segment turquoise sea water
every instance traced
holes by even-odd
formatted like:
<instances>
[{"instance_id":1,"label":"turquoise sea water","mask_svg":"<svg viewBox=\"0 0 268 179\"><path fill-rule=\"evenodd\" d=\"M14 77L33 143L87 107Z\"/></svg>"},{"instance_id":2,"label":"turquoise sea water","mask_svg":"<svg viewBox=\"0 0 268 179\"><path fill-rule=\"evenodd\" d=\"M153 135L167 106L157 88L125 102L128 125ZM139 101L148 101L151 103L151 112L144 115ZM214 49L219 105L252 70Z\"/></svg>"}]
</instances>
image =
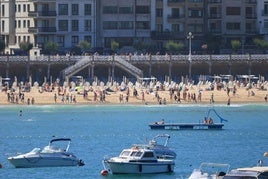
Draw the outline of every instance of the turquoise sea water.
<instances>
[{"instance_id":1,"label":"turquoise sea water","mask_svg":"<svg viewBox=\"0 0 268 179\"><path fill-rule=\"evenodd\" d=\"M266 165L268 162L263 157L263 153L268 150L268 104L251 104L249 105L230 105L232 106L219 105L213 106L219 114L228 121L225 125L223 130L153 130L149 129L148 124L155 121L158 121L164 118L166 122L201 122L209 108L208 106L190 105L142 106L78 106L80 105L72 106L0 106L0 162L3 167L0 171L0 178L36 178L40 179L45 178L128 178L184 178L188 177L194 168L198 168L201 162L207 162L226 163L230 164L232 168L256 165L258 160L262 159ZM146 139L152 139L156 134L166 133L172 136L169 145L177 154L175 172L171 174L143 175L109 175L105 177L100 175L100 172L103 168L101 161L106 156L115 156L119 154L123 148L129 147L133 144L141 143L145 143ZM51 140L53 136L60 137L68 137L72 139L72 144L70 150L79 158L83 159L86 165L82 167L29 168L23 169L16 169L7 161L7 157L20 153L28 152L36 147L44 147ZM19 116L19 110L22 110L22 116Z\"/></svg>"}]
</instances>

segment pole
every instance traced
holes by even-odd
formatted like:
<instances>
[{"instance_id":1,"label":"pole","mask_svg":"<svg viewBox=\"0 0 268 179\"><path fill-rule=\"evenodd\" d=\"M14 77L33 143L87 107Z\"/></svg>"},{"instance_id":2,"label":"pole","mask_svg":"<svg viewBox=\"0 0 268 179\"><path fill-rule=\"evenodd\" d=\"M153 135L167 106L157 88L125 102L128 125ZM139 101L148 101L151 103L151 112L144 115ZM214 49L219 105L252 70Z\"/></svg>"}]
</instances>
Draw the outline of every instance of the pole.
<instances>
[{"instance_id":1,"label":"pole","mask_svg":"<svg viewBox=\"0 0 268 179\"><path fill-rule=\"evenodd\" d=\"M191 54L192 56L191 50L192 46L191 48L191 42L192 38L194 38L193 34L191 33L193 32L189 32L187 38L188 40L189 38L189 58L188 56L189 63L189 67L188 71L189 75L189 79L191 79L192 73L192 59Z\"/></svg>"}]
</instances>

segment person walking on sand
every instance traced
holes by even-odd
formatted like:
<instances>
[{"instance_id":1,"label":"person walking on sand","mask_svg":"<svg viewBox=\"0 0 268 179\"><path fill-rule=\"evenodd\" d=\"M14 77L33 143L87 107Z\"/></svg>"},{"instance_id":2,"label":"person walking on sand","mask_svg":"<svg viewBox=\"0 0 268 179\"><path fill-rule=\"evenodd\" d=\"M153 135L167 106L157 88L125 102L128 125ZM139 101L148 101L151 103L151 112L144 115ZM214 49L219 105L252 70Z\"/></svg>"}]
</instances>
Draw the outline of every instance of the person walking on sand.
<instances>
[{"instance_id":1,"label":"person walking on sand","mask_svg":"<svg viewBox=\"0 0 268 179\"><path fill-rule=\"evenodd\" d=\"M228 98L227 104L229 107L230 103L230 98Z\"/></svg>"},{"instance_id":2,"label":"person walking on sand","mask_svg":"<svg viewBox=\"0 0 268 179\"><path fill-rule=\"evenodd\" d=\"M210 104L214 104L214 94L212 92L210 100Z\"/></svg>"}]
</instances>

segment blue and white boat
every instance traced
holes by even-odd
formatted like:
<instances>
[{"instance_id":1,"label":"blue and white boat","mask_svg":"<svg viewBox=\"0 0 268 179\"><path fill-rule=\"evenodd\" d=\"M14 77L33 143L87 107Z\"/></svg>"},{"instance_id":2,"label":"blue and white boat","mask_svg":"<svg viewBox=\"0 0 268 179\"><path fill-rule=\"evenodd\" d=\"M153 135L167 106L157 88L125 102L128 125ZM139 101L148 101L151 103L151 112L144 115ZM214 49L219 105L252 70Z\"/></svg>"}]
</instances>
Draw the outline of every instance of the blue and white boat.
<instances>
[{"instance_id":1,"label":"blue and white boat","mask_svg":"<svg viewBox=\"0 0 268 179\"><path fill-rule=\"evenodd\" d=\"M8 161L12 164L17 168L22 168L43 167L50 167L71 166L83 166L84 162L80 159L77 158L73 153L69 152L70 142L71 144L71 139L67 138L58 138L50 141L48 146L45 146L43 149L39 148L35 148L31 151L27 153L18 155L16 156L8 157ZM63 141L68 142L66 149L59 148L54 145L55 142L61 142Z\"/></svg>"},{"instance_id":2,"label":"blue and white boat","mask_svg":"<svg viewBox=\"0 0 268 179\"><path fill-rule=\"evenodd\" d=\"M170 159L158 158L157 157L154 150L150 149L136 147L132 147L132 148L123 150L118 157L114 157L106 159L103 160L103 165L106 170L114 174L145 174L166 173L173 172L175 163L174 160Z\"/></svg>"}]
</instances>

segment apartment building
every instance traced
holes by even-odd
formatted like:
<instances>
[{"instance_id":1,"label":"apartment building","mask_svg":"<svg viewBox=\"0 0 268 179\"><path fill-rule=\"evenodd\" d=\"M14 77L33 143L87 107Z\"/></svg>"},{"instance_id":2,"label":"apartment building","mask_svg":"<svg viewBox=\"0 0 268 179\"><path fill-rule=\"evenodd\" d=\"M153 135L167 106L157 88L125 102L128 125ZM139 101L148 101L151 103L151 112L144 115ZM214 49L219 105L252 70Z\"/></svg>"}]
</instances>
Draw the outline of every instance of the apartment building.
<instances>
[{"instance_id":1,"label":"apartment building","mask_svg":"<svg viewBox=\"0 0 268 179\"><path fill-rule=\"evenodd\" d=\"M152 12L151 3L154 0L97 0L98 8L97 15L98 29L97 37L98 41L97 45L100 47L111 48L111 42L115 41L119 43L120 47L125 46L131 46L135 43L141 41L146 42L150 42L151 38L151 23L153 20L151 17L151 10Z\"/></svg>"},{"instance_id":2,"label":"apartment building","mask_svg":"<svg viewBox=\"0 0 268 179\"><path fill-rule=\"evenodd\" d=\"M118 42L120 47L128 47L140 42L149 44L155 46L161 50L167 42L171 40L184 43L186 49L188 45L187 35L190 31L194 36L192 45L193 51L200 51L203 44L209 44L209 40L216 41L218 50L214 53L229 53L230 51L224 51L225 47L231 49L230 42L235 39L240 41L242 45L241 53L246 53L248 49L253 48L253 39L258 36L267 34L268 30L268 0L0 0L1 5L0 14L0 28L1 36L8 45L8 50L18 48L20 43L24 41L30 42L34 45L42 48L46 42L51 41L57 42L60 49L64 50L69 49L79 44L80 41L89 41L92 47L97 47L110 48L112 40Z\"/></svg>"},{"instance_id":3,"label":"apartment building","mask_svg":"<svg viewBox=\"0 0 268 179\"><path fill-rule=\"evenodd\" d=\"M257 7L257 19L258 17L257 24L257 29L259 30L259 34L264 35L267 41L268 39L268 0L258 0Z\"/></svg>"},{"instance_id":4,"label":"apartment building","mask_svg":"<svg viewBox=\"0 0 268 179\"><path fill-rule=\"evenodd\" d=\"M1 0L1 34L2 38L8 45L6 51L12 53L14 49L19 49L19 44L22 42L28 42L32 44L36 47L42 48L46 42L51 41L56 42L60 50L66 50L78 45L80 41L86 41L90 42L91 46L96 46L96 16L95 18L96 8L95 0L42 0Z\"/></svg>"}]
</instances>

